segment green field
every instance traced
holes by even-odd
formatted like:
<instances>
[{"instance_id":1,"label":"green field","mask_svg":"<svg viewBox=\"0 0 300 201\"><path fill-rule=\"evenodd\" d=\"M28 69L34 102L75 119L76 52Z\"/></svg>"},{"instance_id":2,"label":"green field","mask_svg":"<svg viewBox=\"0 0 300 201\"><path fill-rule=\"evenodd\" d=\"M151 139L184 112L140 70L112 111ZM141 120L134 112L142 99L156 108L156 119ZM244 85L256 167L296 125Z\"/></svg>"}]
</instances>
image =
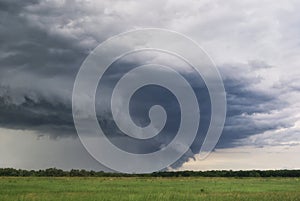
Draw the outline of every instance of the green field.
<instances>
[{"instance_id":1,"label":"green field","mask_svg":"<svg viewBox=\"0 0 300 201\"><path fill-rule=\"evenodd\" d=\"M198 178L194 177L190 178L143 178L135 177L131 178L99 177L88 178L72 177L50 178L52 177L19 177L0 177L0 201L8 200L12 201L25 200L35 200L39 201L58 200L64 201L73 200L83 201L88 200L114 200L118 201L125 200L168 200L172 201L179 200L230 200L234 201L245 200L254 200L259 201L268 200L272 201L276 200L280 201L287 200L300 200L300 178Z\"/></svg>"}]
</instances>

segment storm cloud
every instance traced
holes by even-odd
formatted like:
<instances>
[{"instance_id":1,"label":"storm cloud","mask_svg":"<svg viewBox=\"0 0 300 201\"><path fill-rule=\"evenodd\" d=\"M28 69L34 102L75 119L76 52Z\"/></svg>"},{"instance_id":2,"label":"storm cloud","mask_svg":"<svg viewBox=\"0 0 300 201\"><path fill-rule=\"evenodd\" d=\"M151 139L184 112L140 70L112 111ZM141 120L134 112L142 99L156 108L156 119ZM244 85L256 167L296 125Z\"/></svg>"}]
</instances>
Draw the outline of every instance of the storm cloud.
<instances>
[{"instance_id":1,"label":"storm cloud","mask_svg":"<svg viewBox=\"0 0 300 201\"><path fill-rule=\"evenodd\" d=\"M36 0L18 1L0 0L0 127L9 129L26 130L49 136L54 139L64 137L77 137L72 116L72 90L76 75L84 59L96 46L109 37L131 29L147 27L160 27L182 32L197 41L211 56L217 65L223 79L227 96L227 117L224 130L216 148L231 148L243 145L249 145L249 141L258 146L271 145L267 139L272 139L272 133L284 130L285 140L275 137L273 144L299 142L299 108L300 76L298 55L299 51L300 18L297 9L300 4L294 1L281 2L281 6L276 6L269 2L257 7L259 1L243 3L236 1L230 1L225 5L220 1L205 2L187 1L167 1L163 3L148 1L141 2L135 1L72 1L68 0L42 1ZM191 149L174 167L179 166L198 153L204 136L192 145ZM143 104L147 104L140 94L140 102L136 102L135 121L143 124L147 119L143 111ZM112 119L108 116L99 114L100 122L106 121L107 126ZM115 129L107 128L113 137ZM167 95L162 101L169 102ZM193 77L188 71L186 77ZM174 130L174 124L169 133ZM171 139L168 135L164 139ZM204 117L210 113L204 113Z\"/></svg>"}]
</instances>

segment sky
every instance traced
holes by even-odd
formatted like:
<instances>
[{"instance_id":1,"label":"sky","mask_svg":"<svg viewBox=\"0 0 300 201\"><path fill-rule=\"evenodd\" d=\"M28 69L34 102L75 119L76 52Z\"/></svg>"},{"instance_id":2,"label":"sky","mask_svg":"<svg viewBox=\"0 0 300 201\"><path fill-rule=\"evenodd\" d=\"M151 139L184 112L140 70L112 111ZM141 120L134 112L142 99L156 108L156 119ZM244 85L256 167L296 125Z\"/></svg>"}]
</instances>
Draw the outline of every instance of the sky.
<instances>
[{"instance_id":1,"label":"sky","mask_svg":"<svg viewBox=\"0 0 300 201\"><path fill-rule=\"evenodd\" d=\"M300 2L295 0L277 1L275 5L272 0L218 1L199 0L138 1L48 0L0 0L0 167L9 167L31 169L42 169L52 167L67 169L80 169L109 170L91 157L80 142L75 130L72 115L72 91L75 78L81 65L90 52L102 42L112 36L130 30L142 28L160 28L173 30L183 34L197 42L211 57L218 69L223 80L227 98L227 117L222 135L214 151L204 160L200 159L198 153L201 146L201 135L189 151L175 164L169 169L180 170L235 169L291 169L300 168L300 161L298 157L300 153L300 36ZM144 104L149 105L145 99L145 93L136 94L135 108L133 112L135 121L143 124L149 120L145 117ZM148 92L163 93L165 98L159 102L172 114L176 114L176 102L169 101L172 97L168 92L149 87ZM115 64L116 68L142 62L138 58L130 57ZM185 65L177 63L178 67L187 78L193 80L195 75ZM119 133L117 129L107 122L108 131L115 144L123 145L113 136ZM106 82L111 84L120 71L111 71ZM100 121L111 122L111 116L103 114L98 110ZM167 123L171 126L166 133L173 133L178 118ZM147 152L151 147L144 146L130 148L133 153L137 150ZM172 137L168 135L157 140L168 141ZM145 53L141 58L153 58ZM199 89L204 94L206 89Z\"/></svg>"}]
</instances>

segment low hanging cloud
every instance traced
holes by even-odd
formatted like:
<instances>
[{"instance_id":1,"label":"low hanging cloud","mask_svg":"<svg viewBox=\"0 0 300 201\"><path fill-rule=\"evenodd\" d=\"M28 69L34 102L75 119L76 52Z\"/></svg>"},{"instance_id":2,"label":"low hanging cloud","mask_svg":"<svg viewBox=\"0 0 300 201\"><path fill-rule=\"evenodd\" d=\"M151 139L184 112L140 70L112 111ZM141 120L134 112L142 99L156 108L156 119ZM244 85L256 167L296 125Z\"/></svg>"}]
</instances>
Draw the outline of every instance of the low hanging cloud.
<instances>
[{"instance_id":1,"label":"low hanging cloud","mask_svg":"<svg viewBox=\"0 0 300 201\"><path fill-rule=\"evenodd\" d=\"M154 27L169 28L186 34L200 43L211 55L221 72L227 95L227 118L223 134L217 146L219 148L234 147L246 143L250 138L252 143L262 146L271 144L268 139L275 137L280 144L280 137L273 136L273 132L284 132L285 138L283 143L298 142L299 131L297 125L299 117L300 83L298 79L300 75L298 54L300 50L299 40L300 28L300 19L298 9L300 4L295 1L285 1L275 5L268 1L260 5L260 1L254 1L243 3L236 1L230 1L225 5L220 1L183 2L175 1L168 1L159 4L152 1L139 2L135 1L126 2L120 1L64 1L60 0L50 1L29 0L23 1L14 1L2 0L0 4L0 128L32 130L39 134L49 135L53 138L62 137L76 137L72 116L71 99L74 80L81 64L92 49L104 40L111 36L131 29L143 27ZM179 166L197 153L199 145L194 143L191 149L179 162Z\"/></svg>"}]
</instances>

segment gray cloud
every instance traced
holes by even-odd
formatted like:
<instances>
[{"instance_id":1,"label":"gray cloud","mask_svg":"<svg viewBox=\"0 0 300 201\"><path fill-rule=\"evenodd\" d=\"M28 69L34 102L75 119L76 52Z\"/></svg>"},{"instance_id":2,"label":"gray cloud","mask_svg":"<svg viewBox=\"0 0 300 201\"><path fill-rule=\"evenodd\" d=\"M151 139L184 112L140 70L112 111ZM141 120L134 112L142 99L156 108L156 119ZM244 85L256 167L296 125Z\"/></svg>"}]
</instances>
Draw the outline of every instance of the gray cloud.
<instances>
[{"instance_id":1,"label":"gray cloud","mask_svg":"<svg viewBox=\"0 0 300 201\"><path fill-rule=\"evenodd\" d=\"M298 59L299 43L299 16L293 7L297 7L297 2L290 1L280 7L273 5L268 7L250 3L245 4L233 1L224 6L218 1L211 3L206 2L198 3L191 1L184 3L170 1L160 4L150 1L140 3L136 1L125 2L121 1L112 2L108 1L95 2L91 1L39 1L35 0L25 1L7 1L0 1L0 126L6 128L39 131L55 138L59 136L76 136L72 119L71 98L74 79L81 64L90 51L105 39L120 32L139 27L147 27L151 26L169 28L186 33L200 42L212 55L221 71L227 93L228 105L228 113L224 132L218 144L218 148L233 147L250 137L284 128L293 128L286 133L297 133L293 127L298 120L299 83L299 72L293 72L300 63ZM200 138L182 159L179 166L199 150ZM257 140L252 143L264 144L267 140ZM285 72L284 68L289 68L291 72ZM299 139L286 137L291 141ZM285 58L279 56L283 51ZM289 21L286 16L293 19Z\"/></svg>"}]
</instances>

